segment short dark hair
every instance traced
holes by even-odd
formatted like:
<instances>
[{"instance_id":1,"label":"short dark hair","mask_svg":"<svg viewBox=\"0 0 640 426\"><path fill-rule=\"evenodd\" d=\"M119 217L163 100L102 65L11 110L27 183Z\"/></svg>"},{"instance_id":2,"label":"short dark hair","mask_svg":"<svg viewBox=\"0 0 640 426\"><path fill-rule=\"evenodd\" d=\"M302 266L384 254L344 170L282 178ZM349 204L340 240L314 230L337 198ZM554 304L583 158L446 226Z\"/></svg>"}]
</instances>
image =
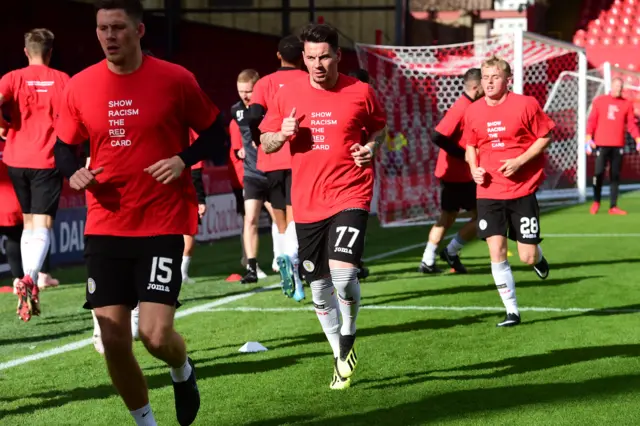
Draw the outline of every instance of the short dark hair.
<instances>
[{"instance_id":1,"label":"short dark hair","mask_svg":"<svg viewBox=\"0 0 640 426\"><path fill-rule=\"evenodd\" d=\"M339 47L339 36L337 30L328 24L310 24L303 29L299 39L303 42L322 43L328 43L335 52Z\"/></svg>"},{"instance_id":2,"label":"short dark hair","mask_svg":"<svg viewBox=\"0 0 640 426\"><path fill-rule=\"evenodd\" d=\"M49 30L45 28L36 28L28 32L24 35L25 43L25 47L30 54L39 55L44 57L50 54L53 48L54 34Z\"/></svg>"},{"instance_id":3,"label":"short dark hair","mask_svg":"<svg viewBox=\"0 0 640 426\"><path fill-rule=\"evenodd\" d=\"M290 35L281 39L278 45L278 51L283 60L291 64L298 62L302 59L303 45L299 38L294 35Z\"/></svg>"},{"instance_id":4,"label":"short dark hair","mask_svg":"<svg viewBox=\"0 0 640 426\"><path fill-rule=\"evenodd\" d=\"M100 10L104 10L123 9L128 16L137 22L141 22L143 19L144 9L141 0L95 0L94 4L96 13Z\"/></svg>"},{"instance_id":5,"label":"short dark hair","mask_svg":"<svg viewBox=\"0 0 640 426\"><path fill-rule=\"evenodd\" d=\"M367 83L371 82L370 81L370 76L368 72L364 69L360 68L358 69L350 72L349 75L356 78L362 82Z\"/></svg>"},{"instance_id":6,"label":"short dark hair","mask_svg":"<svg viewBox=\"0 0 640 426\"><path fill-rule=\"evenodd\" d=\"M463 76L463 82L466 83L473 80L474 81L481 81L482 77L480 68L469 68L471 69L467 70Z\"/></svg>"}]
</instances>

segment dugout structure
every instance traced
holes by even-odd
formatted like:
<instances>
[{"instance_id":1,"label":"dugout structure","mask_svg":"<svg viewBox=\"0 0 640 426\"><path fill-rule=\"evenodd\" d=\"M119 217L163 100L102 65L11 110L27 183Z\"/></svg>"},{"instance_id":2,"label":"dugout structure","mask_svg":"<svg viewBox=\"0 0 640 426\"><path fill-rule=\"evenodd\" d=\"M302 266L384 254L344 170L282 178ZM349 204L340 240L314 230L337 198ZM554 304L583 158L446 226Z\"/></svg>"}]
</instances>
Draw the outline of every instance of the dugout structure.
<instances>
[{"instance_id":1,"label":"dugout structure","mask_svg":"<svg viewBox=\"0 0 640 426\"><path fill-rule=\"evenodd\" d=\"M587 73L587 59L584 49L571 44L528 32L517 31L513 33L474 42L442 46L411 47L356 44L360 66L369 72L376 92L387 113L389 134L376 163L376 209L382 226L400 226L434 222L440 212L439 183L434 174L438 150L431 140L433 129L463 91L462 76L467 69L480 66L483 60L495 55L509 61L514 72L512 90L516 93L534 96L556 124L552 144L545 154L546 179L537 195L541 203L579 203L585 201L587 194L587 165L585 149L585 138L588 100Z\"/></svg>"}]
</instances>

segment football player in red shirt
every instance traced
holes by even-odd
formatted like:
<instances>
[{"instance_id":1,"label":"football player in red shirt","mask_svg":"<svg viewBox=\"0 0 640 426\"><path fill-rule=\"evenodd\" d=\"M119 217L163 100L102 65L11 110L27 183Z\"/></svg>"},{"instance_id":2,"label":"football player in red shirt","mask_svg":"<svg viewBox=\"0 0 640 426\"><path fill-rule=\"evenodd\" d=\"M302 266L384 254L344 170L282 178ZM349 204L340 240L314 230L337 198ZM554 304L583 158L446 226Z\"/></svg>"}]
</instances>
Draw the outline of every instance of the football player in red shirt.
<instances>
[{"instance_id":1,"label":"football player in red shirt","mask_svg":"<svg viewBox=\"0 0 640 426\"><path fill-rule=\"evenodd\" d=\"M147 385L132 350L131 311L139 302L139 335L147 350L170 366L178 424L187 426L194 421L200 406L200 399L193 362L187 355L184 339L174 329L174 316L182 281L180 268L184 245L183 235L196 234L198 204L189 168L201 160L212 157L220 145L225 146L227 135L218 110L200 88L194 76L181 66L142 54L140 40L145 35L141 0L98 0L97 5L97 37L107 58L75 75L67 84L56 123L57 142L55 148L56 164L73 189L86 190L87 212L85 253L89 278L87 286L85 307L94 309L101 329L106 361L112 381L138 425L154 425L155 421L149 402ZM91 170L79 165L71 147L87 139L91 141ZM193 144L189 143L189 128L200 134Z\"/></svg>"},{"instance_id":2,"label":"football player in red shirt","mask_svg":"<svg viewBox=\"0 0 640 426\"><path fill-rule=\"evenodd\" d=\"M204 161L200 161L191 167L191 171L192 181L194 185L198 202L198 224L202 224L200 223L206 212L206 195L202 178L202 173L204 165ZM195 247L195 239L194 234L190 235L184 235L185 246L182 259L181 267L182 283L185 284L192 284L196 282L189 277L189 269L192 257ZM191 145L198 137L198 135L192 128L189 133L189 140Z\"/></svg>"},{"instance_id":3,"label":"football player in red shirt","mask_svg":"<svg viewBox=\"0 0 640 426\"><path fill-rule=\"evenodd\" d=\"M265 173L270 187L275 191L279 191L280 195L271 197L274 220L278 233L272 233L274 239L274 250L276 257L273 269L281 274L281 283L284 294L299 302L305 298L303 286L299 274L298 245L291 204L291 155L288 149L282 149L274 153L268 154L262 150L258 151L257 169ZM259 134L258 127L277 91L290 82L308 76L306 72L301 70L302 60L302 44L296 36L290 35L280 40L277 55L281 63L281 68L275 72L263 77L255 84L248 112L248 118L253 134Z\"/></svg>"},{"instance_id":4,"label":"football player in red shirt","mask_svg":"<svg viewBox=\"0 0 640 426\"><path fill-rule=\"evenodd\" d=\"M477 184L478 236L487 241L490 252L492 275L507 311L505 319L496 325L501 327L518 325L521 320L517 305L515 282L507 257L507 237L516 240L521 261L532 266L540 279L547 279L549 268L540 248L540 220L539 209L535 193L544 179L544 152L551 140L551 131L556 125L543 111L535 98L509 92L508 85L512 75L509 63L494 56L482 63L482 87L486 96L469 106L465 112L463 140L466 144L466 155L474 180Z\"/></svg>"},{"instance_id":5,"label":"football player in red shirt","mask_svg":"<svg viewBox=\"0 0 640 426\"><path fill-rule=\"evenodd\" d=\"M455 222L459 211L463 209L471 213L471 220L461 228L445 249L440 252L440 257L459 273L467 272L459 257L459 252L466 243L476 237L477 230L476 223L477 216L476 205L476 185L471 175L468 165L465 161L465 147L462 143L464 113L469 106L484 95L481 85L481 71L477 68L472 68L463 75L464 92L445 114L443 118L436 127L432 139L434 143L440 147L436 167L435 176L440 180L442 188L441 195L441 214L436 224L432 226L419 270L423 273L438 273L442 271L435 265L436 251L445 234Z\"/></svg>"},{"instance_id":6,"label":"football player in red shirt","mask_svg":"<svg viewBox=\"0 0 640 426\"><path fill-rule=\"evenodd\" d=\"M243 161L245 157L245 151L243 145L243 139L241 131L236 120L232 119L229 125L229 131L231 143L228 166L232 190L236 201L236 213L240 216L242 220L240 238L242 252L241 263L242 267L246 269L248 262L244 245L244 219L245 215L243 182L244 178L244 166Z\"/></svg>"},{"instance_id":7,"label":"football player in red shirt","mask_svg":"<svg viewBox=\"0 0 640 426\"><path fill-rule=\"evenodd\" d=\"M591 112L587 122L587 151L589 155L595 149L596 159L595 174L593 182L594 194L594 201L590 210L591 214L595 214L599 211L605 170L608 162L610 167L610 205L609 214L616 215L626 215L627 212L617 207L617 201L619 190L620 175L625 144L625 126L636 142L636 150L640 152L640 131L637 125L632 101L623 98L623 80L615 77L612 82L610 94L597 97L593 102Z\"/></svg>"},{"instance_id":8,"label":"football player in red shirt","mask_svg":"<svg viewBox=\"0 0 640 426\"><path fill-rule=\"evenodd\" d=\"M334 377L330 385L331 389L343 389L350 386L350 378L357 364L357 358L354 348L357 315L360 303L360 286L357 276L359 263L361 259L373 190L372 160L375 151L385 137L386 117L371 87L367 84L338 72L338 64L341 58L337 30L325 24L312 24L305 28L300 37L304 44L304 60L310 75L291 82L278 91L260 126L262 149L268 153L278 152L287 142L292 156L292 185L291 196L303 277L310 285L317 316L332 348L335 360ZM363 128L370 136L366 144L362 140ZM340 327L340 313L343 323Z\"/></svg>"},{"instance_id":9,"label":"football player in red shirt","mask_svg":"<svg viewBox=\"0 0 640 426\"><path fill-rule=\"evenodd\" d=\"M54 36L48 29L35 29L25 34L25 53L29 61L29 66L6 74L0 80L0 104L9 103L11 123L7 136L3 160L8 167L8 172L22 210L24 227L21 238L21 247L24 275L16 286L19 302L18 316L25 322L29 321L32 315L40 315L39 293L37 283L38 277L50 247L50 233L58 207L62 188L62 178L55 166L53 152L55 141L53 123L62 92L69 78L67 74L53 69L48 66L51 59Z\"/></svg>"}]
</instances>

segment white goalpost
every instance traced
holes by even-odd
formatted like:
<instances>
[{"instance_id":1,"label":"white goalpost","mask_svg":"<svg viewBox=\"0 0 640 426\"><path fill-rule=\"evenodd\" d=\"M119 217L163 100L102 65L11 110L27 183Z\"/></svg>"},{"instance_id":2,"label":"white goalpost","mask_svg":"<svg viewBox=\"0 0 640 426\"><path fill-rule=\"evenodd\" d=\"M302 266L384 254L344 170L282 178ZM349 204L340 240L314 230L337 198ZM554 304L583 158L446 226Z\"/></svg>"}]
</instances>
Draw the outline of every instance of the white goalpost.
<instances>
[{"instance_id":1,"label":"white goalpost","mask_svg":"<svg viewBox=\"0 0 640 426\"><path fill-rule=\"evenodd\" d=\"M431 141L431 133L446 111L462 93L462 76L467 69L480 66L481 61L495 54L512 64L514 74L512 91L534 96L556 124L552 145L545 154L547 178L537 196L541 203L579 203L585 201L587 194L587 160L585 150L586 123L591 81L597 77L588 78L585 50L572 44L527 32L517 31L511 34L474 42L443 46L411 47L358 44L356 48L361 67L369 72L375 90L388 115L389 135L376 164L376 210L382 226L400 226L429 223L436 219L440 211L439 182L434 176L438 148Z\"/></svg>"}]
</instances>

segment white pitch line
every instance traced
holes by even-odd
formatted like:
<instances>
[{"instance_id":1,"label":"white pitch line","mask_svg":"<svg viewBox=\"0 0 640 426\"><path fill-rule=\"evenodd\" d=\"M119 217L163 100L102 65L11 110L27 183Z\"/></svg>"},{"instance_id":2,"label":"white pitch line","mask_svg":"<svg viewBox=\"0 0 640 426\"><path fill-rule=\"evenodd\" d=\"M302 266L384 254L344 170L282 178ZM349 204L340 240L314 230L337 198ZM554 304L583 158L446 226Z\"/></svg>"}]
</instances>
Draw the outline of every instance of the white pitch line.
<instances>
[{"instance_id":1,"label":"white pitch line","mask_svg":"<svg viewBox=\"0 0 640 426\"><path fill-rule=\"evenodd\" d=\"M607 238L630 237L640 237L640 233L590 233L574 234L566 233L568 234L559 233L557 234L544 234L540 236L543 238L551 237L556 238Z\"/></svg>"},{"instance_id":2,"label":"white pitch line","mask_svg":"<svg viewBox=\"0 0 640 426\"><path fill-rule=\"evenodd\" d=\"M61 346L42 352L2 363L0 363L0 371L4 370L30 362L39 360L57 355L79 349L92 344L92 338L88 338ZM195 313L206 311L213 308L247 298L255 294L280 287L278 284L255 289L251 291L230 296L211 302L176 312L175 318L179 318L191 315Z\"/></svg>"},{"instance_id":3,"label":"white pitch line","mask_svg":"<svg viewBox=\"0 0 640 426\"><path fill-rule=\"evenodd\" d=\"M401 305L362 305L360 309L371 310L398 310L431 311L488 311L503 312L505 307L467 306L423 306L417 305L413 306ZM582 313L586 312L603 313L639 313L640 309L611 309L589 308L578 308L574 307L570 308L536 307L519 307L519 311L542 312L578 312ZM313 306L290 308L285 307L281 308L238 307L226 308L213 308L206 310L210 312L285 312L308 311L313 311Z\"/></svg>"},{"instance_id":4,"label":"white pitch line","mask_svg":"<svg viewBox=\"0 0 640 426\"><path fill-rule=\"evenodd\" d=\"M92 344L92 337L74 342L35 354L2 363L0 363L0 371L4 370L30 362L39 360L72 351L79 349ZM248 292L226 297L218 300L189 308L177 311L174 318L180 318L201 312L206 312L215 307L235 302L265 291L272 290L280 287L280 283L268 286L258 288ZM393 256L397 254L412 250L416 248L424 246L425 243L421 243L410 246L371 256L362 260L366 262ZM445 238L452 238L451 235Z\"/></svg>"}]
</instances>

